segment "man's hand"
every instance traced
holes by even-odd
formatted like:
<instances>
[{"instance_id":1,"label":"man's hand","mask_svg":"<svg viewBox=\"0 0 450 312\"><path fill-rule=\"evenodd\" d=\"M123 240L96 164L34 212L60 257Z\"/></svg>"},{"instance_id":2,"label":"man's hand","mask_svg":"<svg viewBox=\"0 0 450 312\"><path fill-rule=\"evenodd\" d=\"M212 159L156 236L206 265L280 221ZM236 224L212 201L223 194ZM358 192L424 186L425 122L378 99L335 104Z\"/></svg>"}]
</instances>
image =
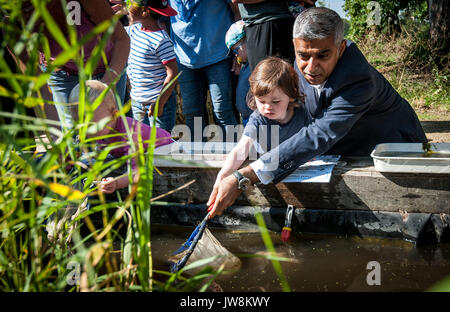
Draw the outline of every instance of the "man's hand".
<instances>
[{"instance_id":1,"label":"man's hand","mask_svg":"<svg viewBox=\"0 0 450 312\"><path fill-rule=\"evenodd\" d=\"M211 213L209 219L213 218L216 215L221 215L225 209L232 205L239 196L241 192L238 188L238 181L234 175L231 174L226 177L221 179L216 180L213 190L207 203L208 209ZM246 167L239 169L239 172L250 180L252 185L253 185L261 181L255 173L250 165L246 166Z\"/></svg>"},{"instance_id":2,"label":"man's hand","mask_svg":"<svg viewBox=\"0 0 450 312\"><path fill-rule=\"evenodd\" d=\"M99 191L103 192L101 193L109 194L113 193L117 188L117 179L116 181L113 177L103 178L102 180L99 184Z\"/></svg>"},{"instance_id":3,"label":"man's hand","mask_svg":"<svg viewBox=\"0 0 450 312\"><path fill-rule=\"evenodd\" d=\"M225 209L233 204L240 194L241 192L238 188L238 184L237 180L233 175L229 175L229 176L223 179L213 190L208 201L207 206L209 206L208 211L211 211L209 218L210 219L217 215L221 215Z\"/></svg>"}]
</instances>

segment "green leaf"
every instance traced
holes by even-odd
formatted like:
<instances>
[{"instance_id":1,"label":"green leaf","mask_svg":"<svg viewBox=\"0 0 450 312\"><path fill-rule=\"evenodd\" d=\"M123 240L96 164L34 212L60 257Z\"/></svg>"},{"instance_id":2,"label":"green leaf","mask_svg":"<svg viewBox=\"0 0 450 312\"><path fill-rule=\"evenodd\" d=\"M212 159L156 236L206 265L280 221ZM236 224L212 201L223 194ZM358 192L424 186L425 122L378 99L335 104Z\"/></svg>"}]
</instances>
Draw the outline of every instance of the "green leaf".
<instances>
[{"instance_id":1,"label":"green leaf","mask_svg":"<svg viewBox=\"0 0 450 312\"><path fill-rule=\"evenodd\" d=\"M427 292L450 292L450 276L448 276L445 278L437 283L427 290Z\"/></svg>"},{"instance_id":2,"label":"green leaf","mask_svg":"<svg viewBox=\"0 0 450 312\"><path fill-rule=\"evenodd\" d=\"M223 256L218 255L216 256L214 256L203 259L201 259L187 265L180 270L180 272L182 272L195 268L203 266L216 260Z\"/></svg>"},{"instance_id":3,"label":"green leaf","mask_svg":"<svg viewBox=\"0 0 450 312\"><path fill-rule=\"evenodd\" d=\"M256 209L255 216L258 226L259 226L262 238L267 250L271 257L276 257L276 252L269 234L263 217L259 208L254 208ZM272 264L277 275L281 283L282 289L283 291L287 292L291 291L281 266L278 260L272 260Z\"/></svg>"},{"instance_id":4,"label":"green leaf","mask_svg":"<svg viewBox=\"0 0 450 312\"><path fill-rule=\"evenodd\" d=\"M111 118L107 117L108 118L104 118L99 121L88 127L87 132L87 134L91 134L94 135L98 133L99 131L104 129L111 120Z\"/></svg>"}]
</instances>

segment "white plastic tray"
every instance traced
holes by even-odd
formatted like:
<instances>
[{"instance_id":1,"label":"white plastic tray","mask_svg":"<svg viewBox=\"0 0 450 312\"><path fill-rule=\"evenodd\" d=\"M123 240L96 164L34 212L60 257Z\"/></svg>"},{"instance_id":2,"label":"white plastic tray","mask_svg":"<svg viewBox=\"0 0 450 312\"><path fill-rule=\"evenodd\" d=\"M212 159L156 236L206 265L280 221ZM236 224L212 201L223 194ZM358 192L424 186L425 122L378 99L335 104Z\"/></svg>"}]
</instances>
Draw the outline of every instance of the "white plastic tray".
<instances>
[{"instance_id":1,"label":"white plastic tray","mask_svg":"<svg viewBox=\"0 0 450 312\"><path fill-rule=\"evenodd\" d=\"M450 174L450 143L434 143L428 144L432 152L431 156L425 156L424 144L420 143L384 143L382 144L378 144L372 152L371 157L373 158L375 169L381 172L393 172L416 173L429 173Z\"/></svg>"}]
</instances>

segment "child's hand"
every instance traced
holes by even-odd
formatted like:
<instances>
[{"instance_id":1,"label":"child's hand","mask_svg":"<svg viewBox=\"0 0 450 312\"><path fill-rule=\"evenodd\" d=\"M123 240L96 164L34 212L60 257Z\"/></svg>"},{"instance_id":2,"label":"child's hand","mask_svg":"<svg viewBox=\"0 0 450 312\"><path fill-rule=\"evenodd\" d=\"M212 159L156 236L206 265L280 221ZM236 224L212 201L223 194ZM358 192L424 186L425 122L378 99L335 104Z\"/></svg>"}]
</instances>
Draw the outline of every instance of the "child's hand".
<instances>
[{"instance_id":1,"label":"child's hand","mask_svg":"<svg viewBox=\"0 0 450 312\"><path fill-rule=\"evenodd\" d=\"M212 191L208 200L207 205L209 207L208 210L209 212L211 210L218 192L220 183L225 177L222 173L220 171L217 177Z\"/></svg>"},{"instance_id":2,"label":"child's hand","mask_svg":"<svg viewBox=\"0 0 450 312\"><path fill-rule=\"evenodd\" d=\"M104 193L106 194L110 194L114 192L117 188L117 179L116 181L113 177L103 178L99 185L99 190Z\"/></svg>"},{"instance_id":3,"label":"child's hand","mask_svg":"<svg viewBox=\"0 0 450 312\"><path fill-rule=\"evenodd\" d=\"M225 177L220 175L218 175L215 182L213 186L213 189L219 188L218 187L220 183Z\"/></svg>"},{"instance_id":4,"label":"child's hand","mask_svg":"<svg viewBox=\"0 0 450 312\"><path fill-rule=\"evenodd\" d=\"M158 115L156 116L160 117L162 115L164 108L164 103L163 105L160 101L158 109ZM156 104L153 104L149 106L148 115L150 117L152 117L154 113L154 109Z\"/></svg>"}]
</instances>

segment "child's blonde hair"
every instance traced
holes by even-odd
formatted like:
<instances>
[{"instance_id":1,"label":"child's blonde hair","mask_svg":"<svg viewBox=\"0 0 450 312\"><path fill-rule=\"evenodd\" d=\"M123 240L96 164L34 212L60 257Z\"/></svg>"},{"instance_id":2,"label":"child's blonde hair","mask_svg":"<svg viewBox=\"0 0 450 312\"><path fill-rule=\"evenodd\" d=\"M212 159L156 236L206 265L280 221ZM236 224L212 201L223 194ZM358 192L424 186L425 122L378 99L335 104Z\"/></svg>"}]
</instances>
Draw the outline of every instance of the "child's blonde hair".
<instances>
[{"instance_id":1,"label":"child's blonde hair","mask_svg":"<svg viewBox=\"0 0 450 312\"><path fill-rule=\"evenodd\" d=\"M85 84L86 88L87 100L92 104L108 87L107 85L98 80L87 80ZM77 84L72 90L69 97L70 112L74 120L78 120L78 106L79 100L80 84ZM112 111L117 107L114 95L111 89L106 93L101 104L97 107L96 111L100 109L106 109Z\"/></svg>"},{"instance_id":2,"label":"child's blonde hair","mask_svg":"<svg viewBox=\"0 0 450 312\"><path fill-rule=\"evenodd\" d=\"M299 107L304 101L304 95L300 92L298 76L293 67L290 63L277 57L267 57L258 63L249 78L251 96L246 97L248 100L247 105L253 110L257 109L255 100L255 96L264 96L272 92L277 88L283 91L287 95L295 101L289 103L290 106Z\"/></svg>"}]
</instances>

